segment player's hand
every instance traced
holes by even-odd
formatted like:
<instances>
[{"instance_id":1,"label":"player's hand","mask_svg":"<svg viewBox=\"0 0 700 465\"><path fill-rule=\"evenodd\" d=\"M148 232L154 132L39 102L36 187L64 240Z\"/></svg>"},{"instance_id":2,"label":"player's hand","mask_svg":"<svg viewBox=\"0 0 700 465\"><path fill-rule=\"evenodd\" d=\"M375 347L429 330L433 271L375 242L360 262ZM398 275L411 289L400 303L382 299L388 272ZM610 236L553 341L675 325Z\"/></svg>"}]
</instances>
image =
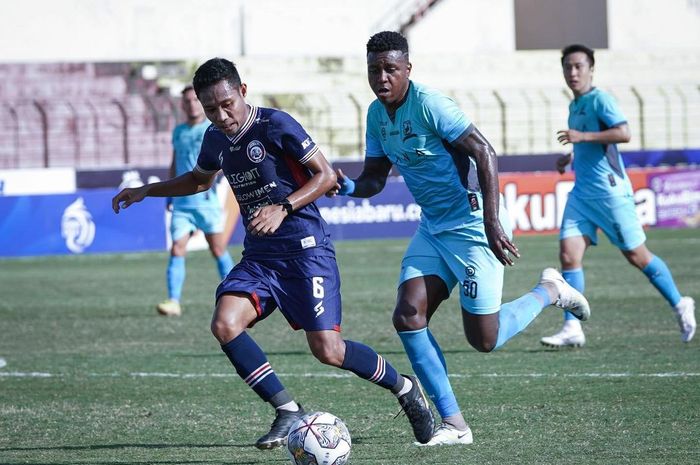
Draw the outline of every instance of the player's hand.
<instances>
[{"instance_id":1,"label":"player's hand","mask_svg":"<svg viewBox=\"0 0 700 465\"><path fill-rule=\"evenodd\" d=\"M286 210L280 205L274 204L261 207L252 214L252 218L247 228L248 232L256 236L262 236L274 234L278 229L284 219L287 215Z\"/></svg>"},{"instance_id":2,"label":"player's hand","mask_svg":"<svg viewBox=\"0 0 700 465\"><path fill-rule=\"evenodd\" d=\"M504 232L499 221L496 221L491 223L487 222L484 223L485 231L490 248L498 260L505 266L513 266L514 264L513 258L509 254L516 258L520 258L520 254L517 247Z\"/></svg>"},{"instance_id":3,"label":"player's hand","mask_svg":"<svg viewBox=\"0 0 700 465\"><path fill-rule=\"evenodd\" d=\"M341 169L335 169L337 181L335 185L325 194L328 197L332 197L336 195L346 195L350 194L354 191L355 185L354 181L346 176Z\"/></svg>"},{"instance_id":4,"label":"player's hand","mask_svg":"<svg viewBox=\"0 0 700 465\"><path fill-rule=\"evenodd\" d=\"M148 186L146 185L136 188L126 188L119 192L112 200L112 207L114 212L118 214L120 210L128 208L131 204L139 202L147 196L147 190Z\"/></svg>"},{"instance_id":5,"label":"player's hand","mask_svg":"<svg viewBox=\"0 0 700 465\"><path fill-rule=\"evenodd\" d=\"M560 156L557 160L556 163L556 168L557 170L560 174L564 174L566 170L566 167L571 163L572 159L572 155L571 153Z\"/></svg>"},{"instance_id":6,"label":"player's hand","mask_svg":"<svg viewBox=\"0 0 700 465\"><path fill-rule=\"evenodd\" d=\"M560 143L564 145L571 143L578 143L584 141L584 133L573 129L568 129L566 130L559 130L557 133L557 138Z\"/></svg>"}]
</instances>

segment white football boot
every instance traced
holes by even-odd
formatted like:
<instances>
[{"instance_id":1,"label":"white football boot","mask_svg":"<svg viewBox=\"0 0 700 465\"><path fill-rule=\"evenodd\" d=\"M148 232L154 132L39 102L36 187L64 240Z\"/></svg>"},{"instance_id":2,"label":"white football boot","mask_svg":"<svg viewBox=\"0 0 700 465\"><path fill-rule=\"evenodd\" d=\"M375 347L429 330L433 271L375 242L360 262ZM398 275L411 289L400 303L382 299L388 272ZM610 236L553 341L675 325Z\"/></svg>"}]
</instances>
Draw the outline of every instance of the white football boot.
<instances>
[{"instance_id":1,"label":"white football boot","mask_svg":"<svg viewBox=\"0 0 700 465\"><path fill-rule=\"evenodd\" d=\"M468 445L473 443L473 436L469 427L465 430L459 430L449 424L441 423L435 431L429 442L422 444L418 442L414 442L415 445L422 446L456 445Z\"/></svg>"},{"instance_id":2,"label":"white football boot","mask_svg":"<svg viewBox=\"0 0 700 465\"><path fill-rule=\"evenodd\" d=\"M540 341L542 345L553 348L572 347L581 347L585 345L586 340L579 321L577 320L567 320L561 330L557 333L551 336L543 337Z\"/></svg>"},{"instance_id":3,"label":"white football boot","mask_svg":"<svg viewBox=\"0 0 700 465\"><path fill-rule=\"evenodd\" d=\"M696 329L695 306L695 302L693 298L686 296L684 296L674 308L674 312L678 321L681 333L681 338L683 342L690 342L695 334Z\"/></svg>"},{"instance_id":4,"label":"white football boot","mask_svg":"<svg viewBox=\"0 0 700 465\"><path fill-rule=\"evenodd\" d=\"M156 309L159 314L165 316L180 316L182 311L180 304L177 300L171 299L167 299L157 305Z\"/></svg>"},{"instance_id":5,"label":"white football boot","mask_svg":"<svg viewBox=\"0 0 700 465\"><path fill-rule=\"evenodd\" d=\"M554 285L558 292L558 296L553 305L571 313L579 320L584 321L590 317L590 307L586 298L577 290L568 284L559 271L553 268L545 268L541 275L540 284L544 284L549 283Z\"/></svg>"}]
</instances>

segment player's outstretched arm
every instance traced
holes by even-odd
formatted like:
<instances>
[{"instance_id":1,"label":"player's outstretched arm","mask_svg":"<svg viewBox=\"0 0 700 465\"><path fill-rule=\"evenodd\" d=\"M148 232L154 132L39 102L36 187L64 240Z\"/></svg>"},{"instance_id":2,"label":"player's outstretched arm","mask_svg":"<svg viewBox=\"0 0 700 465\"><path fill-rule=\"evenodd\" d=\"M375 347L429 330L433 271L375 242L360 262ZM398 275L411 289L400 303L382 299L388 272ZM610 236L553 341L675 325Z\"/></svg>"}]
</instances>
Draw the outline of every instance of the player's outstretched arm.
<instances>
[{"instance_id":1,"label":"player's outstretched arm","mask_svg":"<svg viewBox=\"0 0 700 465\"><path fill-rule=\"evenodd\" d=\"M365 159L362 172L358 178L354 180L346 176L340 169L336 169L337 182L332 189L328 191L326 195L330 197L337 195L347 195L362 198L368 198L379 193L383 189L392 166L391 162L386 157L374 157Z\"/></svg>"},{"instance_id":2,"label":"player's outstretched arm","mask_svg":"<svg viewBox=\"0 0 700 465\"><path fill-rule=\"evenodd\" d=\"M119 192L112 200L112 207L115 213L119 213L120 209L128 208L131 204L139 202L146 197L172 197L189 195L204 191L210 188L214 180L216 172L210 175L195 170L169 180L145 185L137 188L126 188Z\"/></svg>"},{"instance_id":3,"label":"player's outstretched arm","mask_svg":"<svg viewBox=\"0 0 700 465\"><path fill-rule=\"evenodd\" d=\"M484 227L490 248L498 260L504 265L514 265L513 259L509 256L509 252L516 258L520 257L519 250L504 231L499 219L499 190L497 160L495 150L475 126L471 131L466 132L452 144L462 156L469 156L475 159L477 167L477 173L482 192L484 207Z\"/></svg>"}]
</instances>

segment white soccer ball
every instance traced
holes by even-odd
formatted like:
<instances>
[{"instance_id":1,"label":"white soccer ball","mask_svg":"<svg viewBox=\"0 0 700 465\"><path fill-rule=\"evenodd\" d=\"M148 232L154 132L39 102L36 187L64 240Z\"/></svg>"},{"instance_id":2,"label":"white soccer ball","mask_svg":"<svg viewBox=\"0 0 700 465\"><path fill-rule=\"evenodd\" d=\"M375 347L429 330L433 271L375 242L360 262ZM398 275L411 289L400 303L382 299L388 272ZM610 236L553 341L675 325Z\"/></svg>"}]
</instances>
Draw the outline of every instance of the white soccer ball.
<instances>
[{"instance_id":1,"label":"white soccer ball","mask_svg":"<svg viewBox=\"0 0 700 465\"><path fill-rule=\"evenodd\" d=\"M294 423L290 429L287 440L287 449L293 464L298 465L343 465L347 463L351 452L351 439L348 429L340 419L330 413L322 412L314 412L304 416Z\"/></svg>"}]
</instances>

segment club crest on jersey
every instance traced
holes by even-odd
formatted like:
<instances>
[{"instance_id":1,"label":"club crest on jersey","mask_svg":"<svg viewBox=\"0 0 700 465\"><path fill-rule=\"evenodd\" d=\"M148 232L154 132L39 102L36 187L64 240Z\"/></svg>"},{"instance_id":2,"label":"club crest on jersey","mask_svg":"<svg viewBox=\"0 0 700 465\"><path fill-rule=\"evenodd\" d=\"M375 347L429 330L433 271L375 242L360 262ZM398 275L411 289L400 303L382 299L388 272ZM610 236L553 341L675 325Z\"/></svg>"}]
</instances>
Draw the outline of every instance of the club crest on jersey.
<instances>
[{"instance_id":1,"label":"club crest on jersey","mask_svg":"<svg viewBox=\"0 0 700 465\"><path fill-rule=\"evenodd\" d=\"M248 144L247 149L247 155L250 161L254 163L259 163L265 159L266 153L264 146L262 143L256 140L253 140Z\"/></svg>"},{"instance_id":2,"label":"club crest on jersey","mask_svg":"<svg viewBox=\"0 0 700 465\"><path fill-rule=\"evenodd\" d=\"M410 120L405 120L402 125L403 137L403 141L405 141L409 139L417 136L412 130L412 125Z\"/></svg>"}]
</instances>

